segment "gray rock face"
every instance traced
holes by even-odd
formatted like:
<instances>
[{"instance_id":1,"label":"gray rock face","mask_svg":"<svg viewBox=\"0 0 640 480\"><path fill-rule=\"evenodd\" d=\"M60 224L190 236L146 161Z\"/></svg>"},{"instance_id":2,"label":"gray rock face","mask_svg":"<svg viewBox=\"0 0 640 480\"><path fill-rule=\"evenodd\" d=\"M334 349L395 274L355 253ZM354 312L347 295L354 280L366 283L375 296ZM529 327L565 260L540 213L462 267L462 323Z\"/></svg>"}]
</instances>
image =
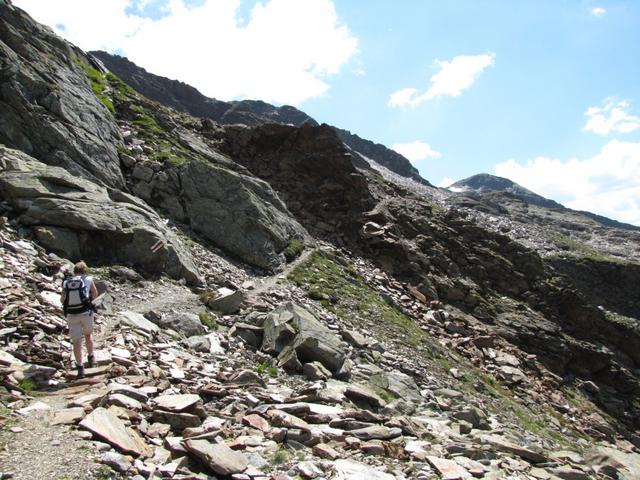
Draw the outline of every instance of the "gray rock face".
<instances>
[{"instance_id":1,"label":"gray rock face","mask_svg":"<svg viewBox=\"0 0 640 480\"><path fill-rule=\"evenodd\" d=\"M276 309L268 315L264 322L264 337L262 347L264 351L285 355L293 351L300 362L307 363L317 361L334 373L340 369L345 361L346 357L342 347L342 343L338 336L325 327L307 310L292 303L286 303Z\"/></svg>"},{"instance_id":2,"label":"gray rock face","mask_svg":"<svg viewBox=\"0 0 640 480\"><path fill-rule=\"evenodd\" d=\"M245 173L232 170L228 159L204 146L196 144L195 140L183 132L182 139L200 155L205 156L209 161L192 160L178 169L164 169L158 164L145 170L145 175L139 174L134 179L133 193L161 210L177 221L188 223L194 231L199 233L215 244L250 264L270 270L277 270L286 262L282 252L293 238L305 238L306 231L292 216L269 184Z\"/></svg>"},{"instance_id":3,"label":"gray rock face","mask_svg":"<svg viewBox=\"0 0 640 480\"><path fill-rule=\"evenodd\" d=\"M368 380L371 384L383 389L391 392L398 397L407 401L419 402L422 400L419 389L413 378L396 370L391 372L383 372L374 375Z\"/></svg>"},{"instance_id":4,"label":"gray rock face","mask_svg":"<svg viewBox=\"0 0 640 480\"><path fill-rule=\"evenodd\" d=\"M236 313L240 308L244 299L244 295L242 291L238 290L234 291L225 288L218 291L219 296L207 302L207 304L211 309L227 314Z\"/></svg>"},{"instance_id":5,"label":"gray rock face","mask_svg":"<svg viewBox=\"0 0 640 480\"><path fill-rule=\"evenodd\" d=\"M160 327L172 329L184 336L187 337L204 334L205 333L205 329L197 315L185 312L183 313L178 313L166 315L160 318L157 323Z\"/></svg>"},{"instance_id":6,"label":"gray rock face","mask_svg":"<svg viewBox=\"0 0 640 480\"><path fill-rule=\"evenodd\" d=\"M155 324L148 320L141 314L135 312L129 311L120 311L119 314L119 318L121 322L132 327L142 330L146 332L155 333L160 331L160 328Z\"/></svg>"},{"instance_id":7,"label":"gray rock face","mask_svg":"<svg viewBox=\"0 0 640 480\"><path fill-rule=\"evenodd\" d=\"M70 259L130 264L140 271L149 274L165 273L174 278L184 278L191 283L199 282L199 273L190 255L182 245L177 237L145 203L120 191L100 186L90 181L74 176L62 168L46 165L21 152L0 146L0 196L11 205L21 224L34 228L37 238L45 248ZM160 249L151 250L158 243Z\"/></svg>"},{"instance_id":8,"label":"gray rock face","mask_svg":"<svg viewBox=\"0 0 640 480\"><path fill-rule=\"evenodd\" d=\"M302 238L305 234L304 230L288 213L287 209L269 185L264 181L210 164L199 162L192 162L180 172L186 213L193 228L223 248L237 255L248 263L268 269L277 269L286 262L282 253L292 237Z\"/></svg>"},{"instance_id":9,"label":"gray rock face","mask_svg":"<svg viewBox=\"0 0 640 480\"><path fill-rule=\"evenodd\" d=\"M248 467L248 460L243 453L232 450L224 445L211 443L206 440L190 440L185 440L184 445L186 449L202 461L214 472L221 475L230 475L242 472Z\"/></svg>"},{"instance_id":10,"label":"gray rock face","mask_svg":"<svg viewBox=\"0 0 640 480\"><path fill-rule=\"evenodd\" d=\"M349 460L337 460L333 465L335 473L333 478L336 480L352 480L356 479L383 480L393 480L397 478L392 475L362 463Z\"/></svg>"},{"instance_id":11,"label":"gray rock face","mask_svg":"<svg viewBox=\"0 0 640 480\"><path fill-rule=\"evenodd\" d=\"M120 169L116 148L122 141L114 119L108 110L93 93L81 64L89 62L83 53L58 37L49 29L36 23L21 10L5 2L0 3L0 143L19 149L48 164L60 166L71 172L113 187L121 187L125 184Z\"/></svg>"}]
</instances>

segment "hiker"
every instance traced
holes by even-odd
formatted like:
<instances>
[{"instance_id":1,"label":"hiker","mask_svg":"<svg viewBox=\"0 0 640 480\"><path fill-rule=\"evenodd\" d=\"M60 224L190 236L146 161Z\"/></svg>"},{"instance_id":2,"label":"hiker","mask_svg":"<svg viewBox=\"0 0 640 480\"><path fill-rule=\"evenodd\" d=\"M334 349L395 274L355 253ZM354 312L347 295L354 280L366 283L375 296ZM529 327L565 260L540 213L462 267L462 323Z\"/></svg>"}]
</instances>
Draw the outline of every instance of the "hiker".
<instances>
[{"instance_id":1,"label":"hiker","mask_svg":"<svg viewBox=\"0 0 640 480\"><path fill-rule=\"evenodd\" d=\"M82 341L83 335L86 342L88 357L87 366L92 367L96 366L94 355L93 332L94 315L95 309L92 302L97 296L97 289L91 276L87 276L88 268L84 261L80 261L74 265L73 276L68 276L63 280L61 299L68 324L70 336L73 343L73 352L77 368L77 378L84 378L84 366L82 359Z\"/></svg>"}]
</instances>

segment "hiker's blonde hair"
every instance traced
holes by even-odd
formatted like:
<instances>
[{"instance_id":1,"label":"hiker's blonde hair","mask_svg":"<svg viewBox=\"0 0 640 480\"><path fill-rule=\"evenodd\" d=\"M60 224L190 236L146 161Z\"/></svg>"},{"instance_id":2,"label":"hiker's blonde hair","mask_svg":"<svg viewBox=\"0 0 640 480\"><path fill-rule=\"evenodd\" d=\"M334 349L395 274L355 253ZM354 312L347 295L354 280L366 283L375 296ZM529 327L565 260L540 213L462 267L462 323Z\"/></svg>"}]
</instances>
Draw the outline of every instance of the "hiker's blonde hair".
<instances>
[{"instance_id":1,"label":"hiker's blonde hair","mask_svg":"<svg viewBox=\"0 0 640 480\"><path fill-rule=\"evenodd\" d=\"M85 274L88 272L88 268L87 264L83 261L82 260L74 264L74 274Z\"/></svg>"}]
</instances>

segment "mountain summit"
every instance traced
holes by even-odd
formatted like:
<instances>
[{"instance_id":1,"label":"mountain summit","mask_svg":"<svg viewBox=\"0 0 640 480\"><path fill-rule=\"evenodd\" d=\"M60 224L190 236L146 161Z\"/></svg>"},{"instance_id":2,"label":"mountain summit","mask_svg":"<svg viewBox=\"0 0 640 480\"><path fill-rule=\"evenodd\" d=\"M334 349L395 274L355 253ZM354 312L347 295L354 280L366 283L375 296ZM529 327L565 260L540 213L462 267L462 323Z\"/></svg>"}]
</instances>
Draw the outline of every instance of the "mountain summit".
<instances>
[{"instance_id":1,"label":"mountain summit","mask_svg":"<svg viewBox=\"0 0 640 480\"><path fill-rule=\"evenodd\" d=\"M506 178L483 173L474 175L465 179L458 181L447 187L448 190L458 193L461 192L505 192L521 199L530 204L536 205L549 208L563 208L560 204L552 200L543 197L529 190Z\"/></svg>"}]
</instances>

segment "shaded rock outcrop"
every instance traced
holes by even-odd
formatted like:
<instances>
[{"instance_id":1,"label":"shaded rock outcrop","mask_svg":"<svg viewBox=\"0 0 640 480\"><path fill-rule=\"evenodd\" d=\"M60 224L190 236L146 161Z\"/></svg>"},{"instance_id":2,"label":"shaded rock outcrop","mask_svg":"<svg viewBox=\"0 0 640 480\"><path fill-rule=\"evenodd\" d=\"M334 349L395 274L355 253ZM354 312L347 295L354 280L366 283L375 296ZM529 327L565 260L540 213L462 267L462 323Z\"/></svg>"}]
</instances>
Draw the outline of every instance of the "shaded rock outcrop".
<instances>
[{"instance_id":1,"label":"shaded rock outcrop","mask_svg":"<svg viewBox=\"0 0 640 480\"><path fill-rule=\"evenodd\" d=\"M60 166L71 172L113 187L122 187L124 183L119 166L119 161L116 148L122 141L113 117L92 91L83 67L88 61L82 52L61 39L47 28L35 22L21 10L6 2L0 2L0 143L23 151L47 164Z\"/></svg>"},{"instance_id":2,"label":"shaded rock outcrop","mask_svg":"<svg viewBox=\"0 0 640 480\"><path fill-rule=\"evenodd\" d=\"M587 258L577 259L562 257L552 257L547 260L555 269L568 277L577 289L589 297L592 304L599 305L623 315L640 318L640 296L637 291L640 284L640 264L605 261L599 261Z\"/></svg>"},{"instance_id":3,"label":"shaded rock outcrop","mask_svg":"<svg viewBox=\"0 0 640 480\"><path fill-rule=\"evenodd\" d=\"M38 240L46 249L73 260L83 258L93 263L118 263L129 264L147 274L166 273L175 278L184 278L190 283L199 283L198 271L190 255L173 232L165 226L160 217L142 201L121 191L101 186L73 175L61 168L46 165L17 150L0 147L0 197L11 206L12 213L20 224L30 227Z\"/></svg>"},{"instance_id":4,"label":"shaded rock outcrop","mask_svg":"<svg viewBox=\"0 0 640 480\"><path fill-rule=\"evenodd\" d=\"M413 166L409 160L399 153L390 149L383 145L360 137L346 130L337 128L336 131L343 142L358 156L363 155L390 170L404 177L410 178L420 183L427 185L432 185L421 177L417 169ZM359 162L357 166L361 166ZM367 167L369 163L365 163Z\"/></svg>"},{"instance_id":5,"label":"shaded rock outcrop","mask_svg":"<svg viewBox=\"0 0 640 480\"><path fill-rule=\"evenodd\" d=\"M366 215L368 221L361 230L361 244L369 257L388 272L414 285L426 298L456 305L473 316L475 321L487 325L498 335L519 348L536 356L539 362L554 373L571 381L575 378L594 381L602 387L596 402L608 413L636 428L640 423L640 405L637 400L640 384L635 373L640 365L637 353L640 331L634 323L611 319L593 303L599 297L587 298L576 289L577 284L586 292L596 292L596 285L584 279L573 285L570 279L585 271L571 272L570 277L562 278L548 266L538 254L504 235L489 231L467 220L452 210L443 216L426 216L430 206L423 202L387 200ZM607 305L634 306L634 295L627 298L622 294L612 296ZM445 328L467 335L474 326L447 324ZM606 277L610 282L617 267L612 266ZM567 271L576 269L570 262L562 268ZM630 272L628 267L619 266L620 272ZM599 274L605 275L605 270L600 269Z\"/></svg>"},{"instance_id":6,"label":"shaded rock outcrop","mask_svg":"<svg viewBox=\"0 0 640 480\"><path fill-rule=\"evenodd\" d=\"M305 125L298 127L274 124L265 124L252 128L237 126L226 127L223 134L218 134L221 141L220 149L246 167L255 175L269 182L278 192L289 209L310 232L325 236L336 233L347 239L356 236L354 221L373 206L373 200L365 178L353 165L349 155L332 127Z\"/></svg>"}]
</instances>

